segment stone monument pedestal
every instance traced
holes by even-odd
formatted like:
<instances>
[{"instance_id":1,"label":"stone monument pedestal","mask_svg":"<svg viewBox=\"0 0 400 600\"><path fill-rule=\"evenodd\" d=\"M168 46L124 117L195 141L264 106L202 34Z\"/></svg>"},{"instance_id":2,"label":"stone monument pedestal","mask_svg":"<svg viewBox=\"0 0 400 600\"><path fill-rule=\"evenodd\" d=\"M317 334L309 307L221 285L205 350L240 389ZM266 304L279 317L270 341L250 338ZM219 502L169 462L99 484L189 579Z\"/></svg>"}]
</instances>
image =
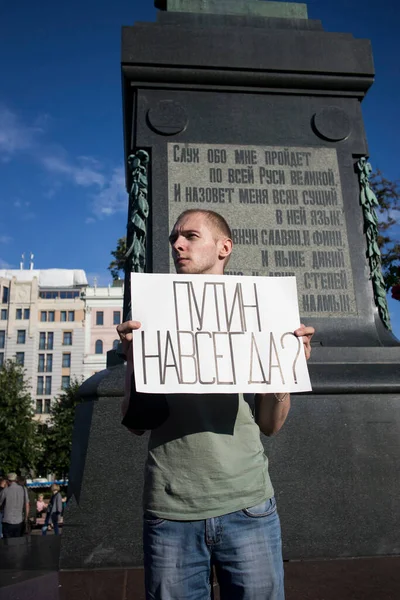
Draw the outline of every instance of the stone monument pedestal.
<instances>
[{"instance_id":1,"label":"stone monument pedestal","mask_svg":"<svg viewBox=\"0 0 400 600\"><path fill-rule=\"evenodd\" d=\"M121 404L124 392L124 364L100 372L84 382L80 390L84 402L77 406L74 431L68 494L70 499L65 513L60 560L60 600L72 600L84 597L111 599L118 597L117 589L127 590L127 598L143 599L142 548L141 536L142 526L141 500L143 484L143 470L147 447L147 434L141 437L131 434L121 424Z\"/></svg>"}]
</instances>

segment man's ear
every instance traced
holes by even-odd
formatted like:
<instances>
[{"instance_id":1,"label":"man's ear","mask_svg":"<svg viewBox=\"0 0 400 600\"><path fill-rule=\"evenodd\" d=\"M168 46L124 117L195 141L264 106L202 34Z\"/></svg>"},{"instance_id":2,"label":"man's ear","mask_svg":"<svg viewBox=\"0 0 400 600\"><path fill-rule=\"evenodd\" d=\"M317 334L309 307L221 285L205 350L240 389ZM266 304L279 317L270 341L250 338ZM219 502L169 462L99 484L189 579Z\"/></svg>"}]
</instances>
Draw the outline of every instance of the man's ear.
<instances>
[{"instance_id":1,"label":"man's ear","mask_svg":"<svg viewBox=\"0 0 400 600\"><path fill-rule=\"evenodd\" d=\"M223 240L221 240L220 253L220 258L226 259L231 253L232 252L233 244L232 240L230 238L226 238Z\"/></svg>"}]
</instances>

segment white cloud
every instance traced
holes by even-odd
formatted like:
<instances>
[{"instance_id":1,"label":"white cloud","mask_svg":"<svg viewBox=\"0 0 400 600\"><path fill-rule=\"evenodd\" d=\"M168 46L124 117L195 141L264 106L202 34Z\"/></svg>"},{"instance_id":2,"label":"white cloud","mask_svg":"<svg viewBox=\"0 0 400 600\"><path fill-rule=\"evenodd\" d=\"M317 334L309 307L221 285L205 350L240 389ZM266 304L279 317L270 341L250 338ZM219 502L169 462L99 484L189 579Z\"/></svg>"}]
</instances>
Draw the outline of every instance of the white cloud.
<instances>
[{"instance_id":1,"label":"white cloud","mask_svg":"<svg viewBox=\"0 0 400 600\"><path fill-rule=\"evenodd\" d=\"M30 201L24 201L18 198L13 202L13 207L17 209L15 212L17 214L18 218L25 221L30 220L36 218L36 214L30 209L31 203Z\"/></svg>"},{"instance_id":2,"label":"white cloud","mask_svg":"<svg viewBox=\"0 0 400 600\"><path fill-rule=\"evenodd\" d=\"M37 138L43 131L38 120L32 125L27 125L20 120L17 115L2 105L0 107L0 159L4 162L8 162L14 154L20 151L26 151L34 147Z\"/></svg>"},{"instance_id":3,"label":"white cloud","mask_svg":"<svg viewBox=\"0 0 400 600\"><path fill-rule=\"evenodd\" d=\"M36 161L51 178L48 182L48 187L43 193L44 197L50 199L54 197L59 189L66 183L89 190L90 205L92 216L88 217L86 223L92 223L97 219L101 219L118 213L127 211L128 197L125 188L125 177L123 167L108 168L96 158L88 155L80 155L74 158L70 157L64 148L58 144L53 144L40 137L48 128L51 118L48 114L39 115L31 125L22 122L18 115L0 104L0 161L7 162L17 157L19 152L25 152L27 156ZM25 209L30 205L17 197L13 203L14 207L20 210L22 219L27 220L34 218L36 214Z\"/></svg>"},{"instance_id":4,"label":"white cloud","mask_svg":"<svg viewBox=\"0 0 400 600\"><path fill-rule=\"evenodd\" d=\"M0 235L0 243L6 244L13 240L12 239L10 236L4 235Z\"/></svg>"},{"instance_id":5,"label":"white cloud","mask_svg":"<svg viewBox=\"0 0 400 600\"><path fill-rule=\"evenodd\" d=\"M97 159L91 156L82 155L77 157L77 160L81 162L83 164L90 165L92 168L100 170L102 167L102 163Z\"/></svg>"},{"instance_id":6,"label":"white cloud","mask_svg":"<svg viewBox=\"0 0 400 600\"><path fill-rule=\"evenodd\" d=\"M28 201L21 201L20 199L16 199L13 203L13 206L16 208L29 207L31 203Z\"/></svg>"},{"instance_id":7,"label":"white cloud","mask_svg":"<svg viewBox=\"0 0 400 600\"><path fill-rule=\"evenodd\" d=\"M123 167L115 167L109 180L106 180L104 187L97 194L93 196L92 208L92 212L99 218L110 216L118 212L127 211L128 201L128 196L125 189L125 176Z\"/></svg>"},{"instance_id":8,"label":"white cloud","mask_svg":"<svg viewBox=\"0 0 400 600\"><path fill-rule=\"evenodd\" d=\"M15 267L9 263L0 258L0 269L12 269Z\"/></svg>"},{"instance_id":9,"label":"white cloud","mask_svg":"<svg viewBox=\"0 0 400 600\"><path fill-rule=\"evenodd\" d=\"M40 157L40 161L42 165L47 171L64 176L76 185L83 187L91 187L93 184L103 188L105 181L105 177L98 169L93 167L85 160L84 161L80 160L81 164L75 164L70 160L64 157L58 157L49 155Z\"/></svg>"},{"instance_id":10,"label":"white cloud","mask_svg":"<svg viewBox=\"0 0 400 600\"><path fill-rule=\"evenodd\" d=\"M18 115L0 104L0 160L8 163L17 153L22 151L26 152L39 161L41 165L46 171L64 176L78 186L87 187L94 185L101 187L105 185L104 176L100 171L101 165L97 159L89 156L79 156L75 161L68 158L64 149L59 146L54 146L39 139L51 119L48 115L44 114L37 117L32 125L27 124L22 122Z\"/></svg>"}]
</instances>

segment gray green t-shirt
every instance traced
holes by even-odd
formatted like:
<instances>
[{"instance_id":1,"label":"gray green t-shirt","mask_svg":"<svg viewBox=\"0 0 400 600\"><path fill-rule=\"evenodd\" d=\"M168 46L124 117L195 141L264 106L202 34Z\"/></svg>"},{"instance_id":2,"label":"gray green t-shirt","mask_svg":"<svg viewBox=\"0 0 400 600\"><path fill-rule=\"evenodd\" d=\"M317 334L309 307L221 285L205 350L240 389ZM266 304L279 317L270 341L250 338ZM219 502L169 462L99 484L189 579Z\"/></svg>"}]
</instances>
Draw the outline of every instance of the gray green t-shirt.
<instances>
[{"instance_id":1,"label":"gray green t-shirt","mask_svg":"<svg viewBox=\"0 0 400 600\"><path fill-rule=\"evenodd\" d=\"M268 462L260 438L260 432L249 407L242 394L170 394L166 396L170 414L162 425L151 432L148 456L145 469L144 512L152 516L174 520L191 520L211 518L256 505L274 494L268 472Z\"/></svg>"}]
</instances>

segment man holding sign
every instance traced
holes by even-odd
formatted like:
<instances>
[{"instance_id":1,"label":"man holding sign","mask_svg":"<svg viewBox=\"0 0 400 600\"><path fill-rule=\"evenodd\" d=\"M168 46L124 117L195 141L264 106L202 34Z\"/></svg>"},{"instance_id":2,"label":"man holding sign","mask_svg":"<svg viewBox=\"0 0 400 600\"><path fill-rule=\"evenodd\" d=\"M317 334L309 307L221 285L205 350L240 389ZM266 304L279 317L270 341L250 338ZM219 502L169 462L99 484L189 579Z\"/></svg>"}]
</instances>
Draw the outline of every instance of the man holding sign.
<instances>
[{"instance_id":1,"label":"man holding sign","mask_svg":"<svg viewBox=\"0 0 400 600\"><path fill-rule=\"evenodd\" d=\"M260 438L260 430L267 435L277 433L285 422L290 408L290 394L286 391L279 393L255 393L255 418L242 393L203 393L165 393L140 394L143 376L141 369L148 362L157 362L163 383L170 366L180 384L182 377L172 344L167 335L165 350L154 353L143 351L142 365L135 360L136 378L133 374L132 332L140 330L142 323L131 320L117 327L127 358L126 397L123 404L124 425L139 436L146 429L152 429L145 475L144 504L144 541L146 596L147 600L208 600L211 596L211 567L215 567L220 587L221 600L283 600L284 593L280 527L273 490L268 472L268 462ZM212 211L188 210L180 216L169 237L177 274L222 276L232 250L231 232L224 218ZM310 357L313 328L302 325L292 334L302 340L306 359ZM136 341L145 346L147 329L143 323L141 337L135 340L135 357L139 356ZM147 406L153 415L152 423L146 425L140 406ZM236 306L240 306L239 291L230 313L228 340ZM208 337L204 332L181 331L188 335ZM195 328L201 330L205 312L196 310L201 325ZM256 358L261 366L261 349L254 344ZM204 355L198 352L197 374ZM176 301L176 320L179 320L179 305ZM179 355L186 357L193 356L186 350ZM262 321L257 308L257 320ZM161 335L158 330L159 349ZM161 355L165 358L162 368ZM175 360L166 358L171 354Z\"/></svg>"}]
</instances>

